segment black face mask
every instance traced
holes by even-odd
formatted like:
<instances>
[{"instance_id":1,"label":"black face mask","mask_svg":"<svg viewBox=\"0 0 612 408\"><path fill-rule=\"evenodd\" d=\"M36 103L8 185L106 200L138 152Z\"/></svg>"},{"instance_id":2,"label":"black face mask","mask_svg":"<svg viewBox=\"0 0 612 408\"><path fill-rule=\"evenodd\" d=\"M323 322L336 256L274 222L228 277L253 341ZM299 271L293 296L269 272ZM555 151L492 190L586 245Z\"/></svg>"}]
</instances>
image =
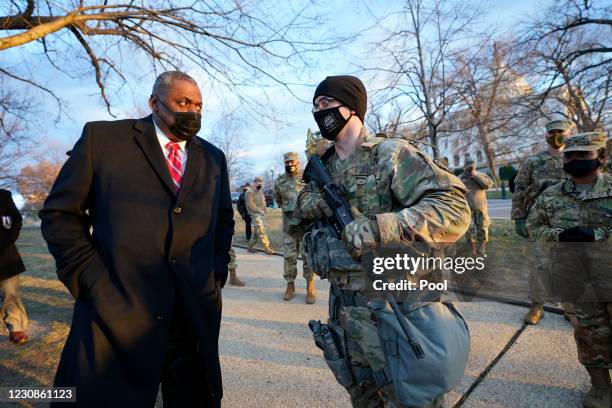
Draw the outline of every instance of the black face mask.
<instances>
[{"instance_id":1,"label":"black face mask","mask_svg":"<svg viewBox=\"0 0 612 408\"><path fill-rule=\"evenodd\" d=\"M256 188L257 190L261 190L262 186L260 185L259 184Z\"/></svg>"},{"instance_id":2,"label":"black face mask","mask_svg":"<svg viewBox=\"0 0 612 408\"><path fill-rule=\"evenodd\" d=\"M286 165L285 168L286 173L291 174L293 174L297 172L297 166L293 165Z\"/></svg>"},{"instance_id":3,"label":"black face mask","mask_svg":"<svg viewBox=\"0 0 612 408\"><path fill-rule=\"evenodd\" d=\"M563 164L563 170L572 176L579 177L584 177L594 172L599 168L601 164L599 160L600 159L582 160L575 159Z\"/></svg>"},{"instance_id":4,"label":"black face mask","mask_svg":"<svg viewBox=\"0 0 612 408\"><path fill-rule=\"evenodd\" d=\"M169 124L164 120L170 131L177 138L184 141L189 139L198 133L201 127L201 112L174 112L169 109L167 105L158 98L157 101L167 110L171 112L175 120L173 124Z\"/></svg>"},{"instance_id":5,"label":"black face mask","mask_svg":"<svg viewBox=\"0 0 612 408\"><path fill-rule=\"evenodd\" d=\"M313 113L314 118L320 130L322 137L333 142L339 133L344 127L350 118L349 119L345 119L340 112L340 106L319 111Z\"/></svg>"}]
</instances>

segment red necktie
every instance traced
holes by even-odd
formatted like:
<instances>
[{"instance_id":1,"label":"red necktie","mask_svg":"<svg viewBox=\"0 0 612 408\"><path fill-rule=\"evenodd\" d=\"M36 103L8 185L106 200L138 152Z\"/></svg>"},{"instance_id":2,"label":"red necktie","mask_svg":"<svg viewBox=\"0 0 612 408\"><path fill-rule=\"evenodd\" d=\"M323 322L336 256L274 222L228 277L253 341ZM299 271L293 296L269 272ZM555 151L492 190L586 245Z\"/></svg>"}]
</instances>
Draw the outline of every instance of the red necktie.
<instances>
[{"instance_id":1,"label":"red necktie","mask_svg":"<svg viewBox=\"0 0 612 408\"><path fill-rule=\"evenodd\" d=\"M181 156L180 147L177 143L170 141L165 146L168 150L167 163L171 177L175 185L177 191L179 191L181 186L182 180L182 163Z\"/></svg>"}]
</instances>

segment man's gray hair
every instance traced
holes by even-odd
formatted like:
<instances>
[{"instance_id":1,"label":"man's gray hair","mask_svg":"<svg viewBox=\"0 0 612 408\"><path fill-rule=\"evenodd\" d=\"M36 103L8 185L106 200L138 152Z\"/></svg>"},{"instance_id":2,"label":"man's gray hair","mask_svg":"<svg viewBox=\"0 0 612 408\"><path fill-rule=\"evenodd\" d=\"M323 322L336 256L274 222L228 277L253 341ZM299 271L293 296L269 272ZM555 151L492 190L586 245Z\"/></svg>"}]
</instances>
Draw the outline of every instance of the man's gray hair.
<instances>
[{"instance_id":1,"label":"man's gray hair","mask_svg":"<svg viewBox=\"0 0 612 408\"><path fill-rule=\"evenodd\" d=\"M173 81L178 80L185 80L190 81L197 85L196 81L188 75L180 71L167 71L162 73L156 78L152 91L152 95L156 95L160 96L166 94Z\"/></svg>"}]
</instances>

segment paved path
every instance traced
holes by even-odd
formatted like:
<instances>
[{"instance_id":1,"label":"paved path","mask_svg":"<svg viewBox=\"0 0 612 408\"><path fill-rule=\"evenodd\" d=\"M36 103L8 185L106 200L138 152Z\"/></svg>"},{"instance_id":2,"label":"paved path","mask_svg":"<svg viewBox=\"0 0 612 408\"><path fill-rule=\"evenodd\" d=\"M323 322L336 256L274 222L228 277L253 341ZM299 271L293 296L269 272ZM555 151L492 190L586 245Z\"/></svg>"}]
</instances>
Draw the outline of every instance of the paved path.
<instances>
[{"instance_id":1,"label":"paved path","mask_svg":"<svg viewBox=\"0 0 612 408\"><path fill-rule=\"evenodd\" d=\"M240 278L248 283L244 288L225 287L224 292L224 311L220 342L225 392L224 407L350 407L346 392L335 381L314 344L307 326L308 319L326 319L328 283L317 278L318 302L314 305L305 305L305 281L300 277L297 281L297 295L291 302L283 302L282 297L285 285L282 275L282 257L251 254L237 248ZM578 362L570 325L559 315L547 314L539 327L525 327L521 323L525 308L492 302L462 303L461 307L469 322L472 340L469 367L459 387L448 396L447 407L526 408L580 407L581 396L588 388L588 375Z\"/></svg>"},{"instance_id":2,"label":"paved path","mask_svg":"<svg viewBox=\"0 0 612 408\"><path fill-rule=\"evenodd\" d=\"M506 219L510 219L511 210L512 202L510 199L489 199L488 204L489 214L490 218Z\"/></svg>"}]
</instances>

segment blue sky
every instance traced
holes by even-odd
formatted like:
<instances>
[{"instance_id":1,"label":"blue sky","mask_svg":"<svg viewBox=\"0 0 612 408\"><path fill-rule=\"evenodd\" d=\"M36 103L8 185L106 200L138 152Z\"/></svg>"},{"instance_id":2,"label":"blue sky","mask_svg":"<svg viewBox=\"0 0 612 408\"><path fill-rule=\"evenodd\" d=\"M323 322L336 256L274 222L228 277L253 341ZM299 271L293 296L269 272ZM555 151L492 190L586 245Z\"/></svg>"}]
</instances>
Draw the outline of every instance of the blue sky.
<instances>
[{"instance_id":1,"label":"blue sky","mask_svg":"<svg viewBox=\"0 0 612 408\"><path fill-rule=\"evenodd\" d=\"M262 173L271 168L282 169L282 153L293 149L303 154L307 127L317 128L310 113L312 94L317 83L328 75L357 72L355 61L367 61L369 45L381 34L375 29L362 32L375 21L371 14L382 16L401 3L394 1L382 1L358 3L351 1L322 2L313 10L327 17L329 21L317 29L323 33L333 30L340 34L351 33L361 34L354 42L317 56L310 70L294 74L297 82L298 79L309 85L293 88L302 101L297 99L281 88L268 88L271 103L261 101L261 109L268 110L273 105L277 116L284 122L280 125L269 121L256 121L245 114L247 124L244 130L245 156L252 160L254 173ZM32 70L41 69L35 77L54 89L67 104L64 108L65 112L58 123L52 121L58 109L50 98L42 98L39 116L43 125L42 136L61 148L69 148L78 138L85 122L96 120L113 120L101 102L93 75L88 69L81 69L71 78L64 74L33 64ZM154 78L150 68L138 61L130 61L129 56L122 61L134 73L134 67L144 66L145 70L130 78L129 90L124 90L114 100L113 108L119 117L132 116L137 109L147 109L147 101ZM539 2L532 0L491 0L487 3L490 10L484 22L492 28L501 31L511 29L518 19L536 13ZM203 125L200 135L206 138L215 131L213 126L223 104L229 104L241 113L239 101L232 101L235 97L220 95L195 69L185 69L199 81L205 103ZM4 61L20 61L22 50L14 49L2 54ZM279 67L287 78L292 78L292 73ZM257 96L258 89L249 89L252 95Z\"/></svg>"}]
</instances>

